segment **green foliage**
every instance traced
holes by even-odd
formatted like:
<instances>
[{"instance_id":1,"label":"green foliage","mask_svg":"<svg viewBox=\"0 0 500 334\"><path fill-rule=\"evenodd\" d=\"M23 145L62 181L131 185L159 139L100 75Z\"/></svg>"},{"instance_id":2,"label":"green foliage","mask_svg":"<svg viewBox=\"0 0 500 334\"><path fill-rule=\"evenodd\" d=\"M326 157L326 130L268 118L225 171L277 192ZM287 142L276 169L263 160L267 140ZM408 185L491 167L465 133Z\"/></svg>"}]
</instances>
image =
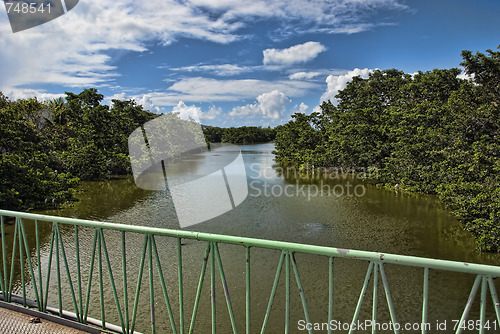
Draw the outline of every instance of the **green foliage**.
<instances>
[{"instance_id":1,"label":"green foliage","mask_svg":"<svg viewBox=\"0 0 500 334\"><path fill-rule=\"evenodd\" d=\"M474 76L474 81L459 79L460 69L437 70L411 75L395 70L375 71L366 80L356 76L337 96L339 102L335 106L329 101L321 104L322 114L314 113L310 115L296 114L293 121L277 128L276 141L276 161L301 167L313 165L363 170L379 169L375 176L379 183L404 190L437 194L441 199L461 221L464 227L476 236L478 248L489 251L500 251L500 81L500 53L489 50L487 55L462 51L466 73Z\"/></svg>"},{"instance_id":2,"label":"green foliage","mask_svg":"<svg viewBox=\"0 0 500 334\"><path fill-rule=\"evenodd\" d=\"M130 162L128 156L128 137L135 128L158 116L143 109L132 101L122 101L114 100L111 108L101 104L103 97L96 89L87 89L79 94L66 93L66 103L63 98L47 102L41 102L34 98L22 100L12 101L0 93L0 163L0 207L16 210L27 210L52 207L74 200L75 188L80 180L90 180L101 179L109 176L130 173Z\"/></svg>"},{"instance_id":3,"label":"green foliage","mask_svg":"<svg viewBox=\"0 0 500 334\"><path fill-rule=\"evenodd\" d=\"M45 103L34 98L11 101L0 92L0 173L0 207L15 210L28 210L55 207L74 200L75 188L80 180L99 180L115 175L131 174L128 143L130 134L143 124L159 116L144 109L133 101L112 100L112 106L102 105L103 95L93 88L84 90L78 94L66 92L66 99L59 98ZM230 128L204 127L205 139L209 142L249 143L270 141L274 139L275 129L255 127ZM171 145L175 156L175 149L185 147L178 135L198 129L199 125L171 117L170 121L179 122L176 126L164 124L169 129L183 129L177 134L170 132L168 139L179 146ZM203 143L203 137L197 139ZM164 132L162 127L157 131Z\"/></svg>"},{"instance_id":4,"label":"green foliage","mask_svg":"<svg viewBox=\"0 0 500 334\"><path fill-rule=\"evenodd\" d=\"M489 49L485 51L489 54L487 55L477 52L474 56L471 51L465 50L461 53L465 61L460 64L466 68L466 74L474 76L474 81L480 85L493 98L494 98L497 104L500 102L500 52Z\"/></svg>"},{"instance_id":5,"label":"green foliage","mask_svg":"<svg viewBox=\"0 0 500 334\"><path fill-rule=\"evenodd\" d=\"M269 127L265 128L254 126L248 126L225 128L209 126L204 126L203 130L205 137L205 141L215 143L223 142L237 144L263 143L266 142L273 141L276 133L275 130Z\"/></svg>"},{"instance_id":6,"label":"green foliage","mask_svg":"<svg viewBox=\"0 0 500 334\"><path fill-rule=\"evenodd\" d=\"M282 126L276 128L275 149L274 153L276 157L276 161L284 165L291 164L296 165L301 168L306 168L308 164L317 164L321 162L322 153L321 144L324 139L324 131L323 126L324 117L318 113L313 113L309 116L302 113L297 113L292 116L293 120Z\"/></svg>"}]
</instances>

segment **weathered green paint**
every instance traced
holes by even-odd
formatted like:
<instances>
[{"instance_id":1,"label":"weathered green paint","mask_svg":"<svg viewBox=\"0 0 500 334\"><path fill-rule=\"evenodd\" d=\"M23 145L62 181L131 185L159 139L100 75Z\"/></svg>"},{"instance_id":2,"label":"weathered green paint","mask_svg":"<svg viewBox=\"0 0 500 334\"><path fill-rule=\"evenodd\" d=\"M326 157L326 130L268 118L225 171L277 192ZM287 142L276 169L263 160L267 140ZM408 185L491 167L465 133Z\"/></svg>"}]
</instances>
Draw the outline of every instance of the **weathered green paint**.
<instances>
[{"instance_id":1,"label":"weathered green paint","mask_svg":"<svg viewBox=\"0 0 500 334\"><path fill-rule=\"evenodd\" d=\"M61 317L68 307L74 310L76 321L87 323L94 265L97 260L101 323L102 328L109 328L106 318L112 311L119 320L119 332L134 333L142 282L148 283L152 334L158 331L155 310L161 297L154 294L154 265L158 271L159 283L173 333L184 333L184 310L182 238L207 242L188 333L193 333L206 270L210 266L210 290L211 333L217 333L216 291L216 265L218 269L233 333L237 332L237 322L218 244L241 245L245 250L245 332L250 334L251 299L250 248L260 248L273 249L281 253L260 332L265 333L283 268L285 272L285 308L284 333L295 331L290 320L291 292L290 282L292 271L296 281L306 322L310 322L309 312L305 287L299 273L300 269L295 257L297 253L320 255L328 258L328 321L333 319L334 276L333 271L334 258L368 261L368 268L353 317L353 322L357 321L371 279L373 283L371 313L372 320L377 322L379 280L383 287L392 323L398 323L385 270L385 263L423 268L424 275L422 299L422 323L427 322L429 302L429 270L443 270L477 275L462 315L462 321L466 321L477 291L481 286L479 323L484 324L486 320L486 308L489 289L497 320L500 324L500 306L493 279L500 276L500 267L487 265L345 249L197 232L135 226L0 210L2 251L2 269L0 273L0 284L3 300L10 302L12 298L15 262L21 267L21 299L23 305L36 305L42 312L46 312L51 276L52 258L55 254L56 287L58 300L57 311ZM179 299L179 324L175 319L155 239L158 235L173 238L177 252L177 276ZM128 286L126 251L126 233L144 235L144 240L131 318L129 313ZM88 278L86 290L82 285L81 259L79 241L80 230L83 226L93 231L93 237ZM114 276L105 236L105 230L121 231L121 278ZM76 280L72 277L64 239L60 229L67 225L73 226L77 267ZM40 244L38 229L44 224L52 224L48 253L47 268L41 268ZM11 261L7 261L7 250L5 246L5 217L15 217L15 225ZM36 247L34 255L30 256L25 220L35 220ZM69 286L72 305L63 305L62 292L63 278ZM104 301L104 280L109 278L114 303ZM29 303L26 290L28 282L32 282L36 303ZM147 278L143 280L144 268L147 260L148 265ZM122 302L120 298L119 287L124 288ZM36 259L37 272L32 259ZM457 328L456 333L460 333L462 328ZM481 326L479 333L485 332ZM400 333L395 327L394 333ZM427 333L423 327L422 333Z\"/></svg>"}]
</instances>

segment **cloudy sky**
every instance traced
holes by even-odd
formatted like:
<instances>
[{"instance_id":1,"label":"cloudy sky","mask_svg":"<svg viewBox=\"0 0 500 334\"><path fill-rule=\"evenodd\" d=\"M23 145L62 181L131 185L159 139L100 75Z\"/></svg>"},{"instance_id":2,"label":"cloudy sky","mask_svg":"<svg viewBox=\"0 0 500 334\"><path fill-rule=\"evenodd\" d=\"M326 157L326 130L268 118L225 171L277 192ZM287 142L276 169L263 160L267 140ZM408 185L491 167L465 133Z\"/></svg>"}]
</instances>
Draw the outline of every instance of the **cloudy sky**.
<instances>
[{"instance_id":1,"label":"cloudy sky","mask_svg":"<svg viewBox=\"0 0 500 334\"><path fill-rule=\"evenodd\" d=\"M41 100L62 96L66 90L77 93L85 88L96 87L106 98L105 103L110 103L111 99L133 99L153 112L194 111L201 113L201 123L222 126L253 125L272 126L286 122L294 112L311 113L324 100L332 99L353 75L367 76L370 70L396 68L409 73L459 66L461 50L483 51L496 48L500 43L500 1L491 0L257 0L80 0L77 6L65 15L43 25L17 33L12 33L5 9L0 8L0 91L12 99L38 96Z\"/></svg>"}]
</instances>

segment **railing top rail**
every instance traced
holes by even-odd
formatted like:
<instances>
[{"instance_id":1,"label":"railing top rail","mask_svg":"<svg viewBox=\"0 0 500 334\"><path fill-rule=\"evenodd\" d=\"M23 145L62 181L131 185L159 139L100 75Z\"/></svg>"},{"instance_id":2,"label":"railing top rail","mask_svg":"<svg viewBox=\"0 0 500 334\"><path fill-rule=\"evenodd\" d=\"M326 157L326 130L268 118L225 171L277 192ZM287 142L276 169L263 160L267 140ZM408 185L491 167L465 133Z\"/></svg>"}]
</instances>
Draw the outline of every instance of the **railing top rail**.
<instances>
[{"instance_id":1,"label":"railing top rail","mask_svg":"<svg viewBox=\"0 0 500 334\"><path fill-rule=\"evenodd\" d=\"M79 219L21 212L12 211L0 209L0 216L16 217L34 220L41 222L54 222L66 224L121 231L181 238L215 242L253 247L282 250L335 257L387 263L409 266L468 273L475 274L488 275L494 277L500 277L500 266L496 266L419 257L386 253L347 249L289 242L208 233L141 226L94 221Z\"/></svg>"}]
</instances>

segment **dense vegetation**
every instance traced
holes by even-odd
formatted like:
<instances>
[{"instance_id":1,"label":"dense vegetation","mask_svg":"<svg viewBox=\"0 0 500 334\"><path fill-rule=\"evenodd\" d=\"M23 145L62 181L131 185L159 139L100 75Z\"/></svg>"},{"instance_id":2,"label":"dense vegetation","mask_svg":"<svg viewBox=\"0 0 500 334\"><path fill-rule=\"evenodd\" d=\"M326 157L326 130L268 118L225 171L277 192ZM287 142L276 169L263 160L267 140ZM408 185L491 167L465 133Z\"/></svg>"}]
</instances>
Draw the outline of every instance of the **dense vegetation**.
<instances>
[{"instance_id":1,"label":"dense vegetation","mask_svg":"<svg viewBox=\"0 0 500 334\"><path fill-rule=\"evenodd\" d=\"M34 98L14 101L10 101L0 93L0 158L0 207L7 209L26 210L37 208L56 207L63 203L74 200L75 188L79 180L95 180L110 176L130 173L130 162L128 156L128 136L135 128L157 116L143 109L132 101L124 101L114 100L111 108L100 103L104 97L94 89L87 89L79 94L66 93L66 102L62 99L46 102L41 102Z\"/></svg>"},{"instance_id":2,"label":"dense vegetation","mask_svg":"<svg viewBox=\"0 0 500 334\"><path fill-rule=\"evenodd\" d=\"M144 109L132 100L123 101L113 100L112 106L102 105L103 95L99 94L96 89L86 89L78 94L66 92L66 98L43 102L34 98L11 101L0 92L0 187L0 208L15 210L27 210L56 207L74 200L75 189L80 180L99 180L115 175L131 174L128 143L129 135L141 125L159 116ZM252 127L231 128L203 127L206 142L219 142L242 143L265 142L274 139L274 130L270 128Z\"/></svg>"},{"instance_id":3,"label":"dense vegetation","mask_svg":"<svg viewBox=\"0 0 500 334\"><path fill-rule=\"evenodd\" d=\"M317 166L356 169L365 172L376 169L377 173L370 174L379 184L404 190L437 194L440 198L460 220L465 228L475 235L479 249L500 252L500 52L487 49L487 54L462 51L463 60L461 64L473 79L468 80L457 78L461 71L457 69L436 70L412 75L393 69L373 72L367 80L356 76L337 96L338 104L334 106L329 100L321 105L321 112L308 115L297 113L290 122L277 128L276 142L276 158L278 162L302 168Z\"/></svg>"},{"instance_id":4,"label":"dense vegetation","mask_svg":"<svg viewBox=\"0 0 500 334\"><path fill-rule=\"evenodd\" d=\"M211 126L204 126L203 129L206 141L215 143L224 142L236 144L265 143L264 142L273 141L276 133L274 129L269 127L265 128L254 126L248 126L224 128Z\"/></svg>"}]
</instances>

